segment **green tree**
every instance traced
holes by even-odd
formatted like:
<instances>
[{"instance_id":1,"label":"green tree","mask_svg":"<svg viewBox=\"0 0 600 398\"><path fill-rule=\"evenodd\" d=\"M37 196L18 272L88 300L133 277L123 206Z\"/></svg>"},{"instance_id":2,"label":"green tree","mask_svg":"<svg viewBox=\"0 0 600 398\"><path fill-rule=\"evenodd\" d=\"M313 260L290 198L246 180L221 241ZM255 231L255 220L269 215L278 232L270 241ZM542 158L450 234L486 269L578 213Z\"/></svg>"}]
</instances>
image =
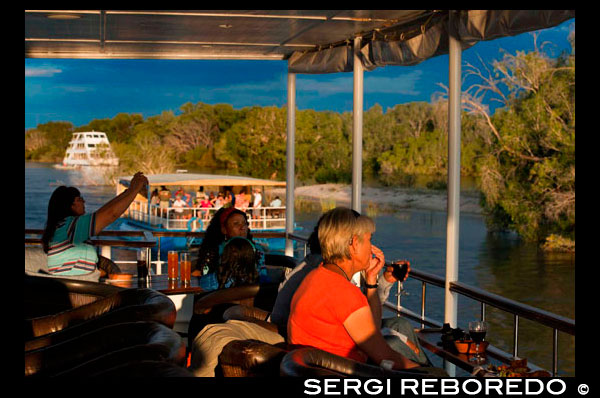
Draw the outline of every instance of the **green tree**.
<instances>
[{"instance_id":1,"label":"green tree","mask_svg":"<svg viewBox=\"0 0 600 398\"><path fill-rule=\"evenodd\" d=\"M301 181L322 183L329 182L347 182L351 180L351 146L344 132L343 121L339 114L332 112L319 112L312 110L297 111L296 130L296 176Z\"/></svg>"},{"instance_id":2,"label":"green tree","mask_svg":"<svg viewBox=\"0 0 600 398\"><path fill-rule=\"evenodd\" d=\"M251 107L247 112L245 119L237 122L228 130L221 135L215 147L215 156L221 165L225 165L229 168L236 169L239 173L262 178L285 178L286 120L286 109L273 107Z\"/></svg>"},{"instance_id":3,"label":"green tree","mask_svg":"<svg viewBox=\"0 0 600 398\"><path fill-rule=\"evenodd\" d=\"M481 175L482 202L489 216L488 220L491 226L513 229L528 240L542 241L552 234L575 239L575 79L574 54L552 59L535 46L536 50L528 53L506 54L502 60L494 63L493 72L488 70L487 74L472 66L468 66L469 74L479 77L479 81L468 88L465 98L467 107L471 113L479 115L486 124L488 151L481 159L479 167ZM480 104L484 93L493 93L505 106L492 115Z\"/></svg>"}]
</instances>

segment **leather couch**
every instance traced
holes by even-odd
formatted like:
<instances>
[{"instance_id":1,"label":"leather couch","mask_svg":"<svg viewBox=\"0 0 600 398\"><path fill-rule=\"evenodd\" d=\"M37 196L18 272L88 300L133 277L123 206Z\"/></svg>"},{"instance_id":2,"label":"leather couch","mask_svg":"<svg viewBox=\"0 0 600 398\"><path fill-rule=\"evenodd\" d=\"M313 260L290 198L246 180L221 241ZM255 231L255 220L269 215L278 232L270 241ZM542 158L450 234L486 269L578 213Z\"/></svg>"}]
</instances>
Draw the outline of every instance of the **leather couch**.
<instances>
[{"instance_id":1,"label":"leather couch","mask_svg":"<svg viewBox=\"0 0 600 398\"><path fill-rule=\"evenodd\" d=\"M186 352L185 344L179 335L171 329L161 324L154 322L128 322L105 326L71 338L60 343L39 348L25 352L25 376L87 376L104 371L124 363L135 361L153 361L166 362L179 366L185 366Z\"/></svg>"},{"instance_id":2,"label":"leather couch","mask_svg":"<svg viewBox=\"0 0 600 398\"><path fill-rule=\"evenodd\" d=\"M24 325L25 351L51 346L105 326L119 323L139 321L154 321L172 329L176 316L176 307L166 295L150 289L138 288L126 289L98 283L56 278L44 278L25 276L25 314Z\"/></svg>"},{"instance_id":3,"label":"leather couch","mask_svg":"<svg viewBox=\"0 0 600 398\"><path fill-rule=\"evenodd\" d=\"M234 340L225 345L218 358L218 369L223 377L277 377L280 373L280 363L285 355L290 351L286 343L272 345L261 341L248 339L249 340Z\"/></svg>"}]
</instances>

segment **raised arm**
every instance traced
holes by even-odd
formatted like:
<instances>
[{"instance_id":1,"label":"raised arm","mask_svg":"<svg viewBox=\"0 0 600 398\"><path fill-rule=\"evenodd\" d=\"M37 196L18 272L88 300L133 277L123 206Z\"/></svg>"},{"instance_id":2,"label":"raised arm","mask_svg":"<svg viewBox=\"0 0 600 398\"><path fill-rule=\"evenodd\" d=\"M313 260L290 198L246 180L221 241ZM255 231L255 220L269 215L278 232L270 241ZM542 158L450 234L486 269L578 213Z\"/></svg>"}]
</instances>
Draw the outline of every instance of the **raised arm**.
<instances>
[{"instance_id":1,"label":"raised arm","mask_svg":"<svg viewBox=\"0 0 600 398\"><path fill-rule=\"evenodd\" d=\"M393 369L401 370L420 366L416 363L411 361L390 347L374 322L372 313L369 306L364 306L357 310L346 318L346 320L343 324L350 336L363 352L365 352L374 363L380 364L383 359L394 361Z\"/></svg>"},{"instance_id":2,"label":"raised arm","mask_svg":"<svg viewBox=\"0 0 600 398\"><path fill-rule=\"evenodd\" d=\"M107 226L119 218L132 202L136 196L149 182L142 172L138 172L133 177L128 188L118 196L112 199L96 211L95 229L94 233L97 235Z\"/></svg>"}]
</instances>

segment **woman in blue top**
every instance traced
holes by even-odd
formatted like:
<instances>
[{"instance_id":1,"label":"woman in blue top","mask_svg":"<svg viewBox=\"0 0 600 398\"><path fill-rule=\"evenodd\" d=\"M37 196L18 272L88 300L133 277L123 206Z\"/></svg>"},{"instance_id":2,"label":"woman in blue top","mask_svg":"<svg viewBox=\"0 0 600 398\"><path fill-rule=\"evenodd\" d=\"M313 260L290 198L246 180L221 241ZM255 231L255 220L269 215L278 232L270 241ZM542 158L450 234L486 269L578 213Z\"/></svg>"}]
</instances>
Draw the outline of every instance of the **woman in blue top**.
<instances>
[{"instance_id":1,"label":"woman in blue top","mask_svg":"<svg viewBox=\"0 0 600 398\"><path fill-rule=\"evenodd\" d=\"M134 176L127 189L104 205L94 213L85 214L85 202L77 188L72 187L60 186L53 192L48 205L48 217L42 238L43 250L47 254L48 268L49 272L55 275L82 275L94 272L98 266L102 277L109 273L119 273L118 267L111 261L101 256L98 256L95 248L85 242L92 236L98 235L103 229L117 219L129 206L136 196L149 182L142 172L138 172Z\"/></svg>"},{"instance_id":2,"label":"woman in blue top","mask_svg":"<svg viewBox=\"0 0 600 398\"><path fill-rule=\"evenodd\" d=\"M221 266L221 257L225 245L232 237L242 237L247 239L255 246L256 254L255 268L258 271L260 283L269 282L267 272L264 261L264 251L257 245L253 241L246 213L233 207L219 209L214 215L207 229L199 250L198 260L192 271L192 276L202 276L199 282L201 287L205 290L214 290L219 288L219 282L217 278L218 271Z\"/></svg>"}]
</instances>

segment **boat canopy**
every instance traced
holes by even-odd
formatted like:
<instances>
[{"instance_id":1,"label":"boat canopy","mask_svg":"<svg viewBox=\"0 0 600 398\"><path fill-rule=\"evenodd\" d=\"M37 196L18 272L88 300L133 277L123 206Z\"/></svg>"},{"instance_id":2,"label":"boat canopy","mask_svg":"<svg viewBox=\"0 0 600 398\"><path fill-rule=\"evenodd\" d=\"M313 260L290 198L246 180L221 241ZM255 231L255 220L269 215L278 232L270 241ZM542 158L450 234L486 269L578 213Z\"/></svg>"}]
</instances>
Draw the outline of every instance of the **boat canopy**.
<instances>
[{"instance_id":1,"label":"boat canopy","mask_svg":"<svg viewBox=\"0 0 600 398\"><path fill-rule=\"evenodd\" d=\"M159 174L147 176L150 186L172 185L183 186L280 186L285 187L287 182L264 179L261 179L243 176L225 175L183 173L175 173L171 174ZM126 176L118 178L121 185L128 186L133 176Z\"/></svg>"},{"instance_id":2,"label":"boat canopy","mask_svg":"<svg viewBox=\"0 0 600 398\"><path fill-rule=\"evenodd\" d=\"M429 58L449 53L448 43L450 35L461 42L462 51L479 42L554 26L575 16L575 10L170 10L25 10L25 58L170 59L239 59L288 60L289 73L321 73L352 72L354 60L352 50L354 37L361 37L359 58L366 70L391 65L414 65Z\"/></svg>"}]
</instances>

